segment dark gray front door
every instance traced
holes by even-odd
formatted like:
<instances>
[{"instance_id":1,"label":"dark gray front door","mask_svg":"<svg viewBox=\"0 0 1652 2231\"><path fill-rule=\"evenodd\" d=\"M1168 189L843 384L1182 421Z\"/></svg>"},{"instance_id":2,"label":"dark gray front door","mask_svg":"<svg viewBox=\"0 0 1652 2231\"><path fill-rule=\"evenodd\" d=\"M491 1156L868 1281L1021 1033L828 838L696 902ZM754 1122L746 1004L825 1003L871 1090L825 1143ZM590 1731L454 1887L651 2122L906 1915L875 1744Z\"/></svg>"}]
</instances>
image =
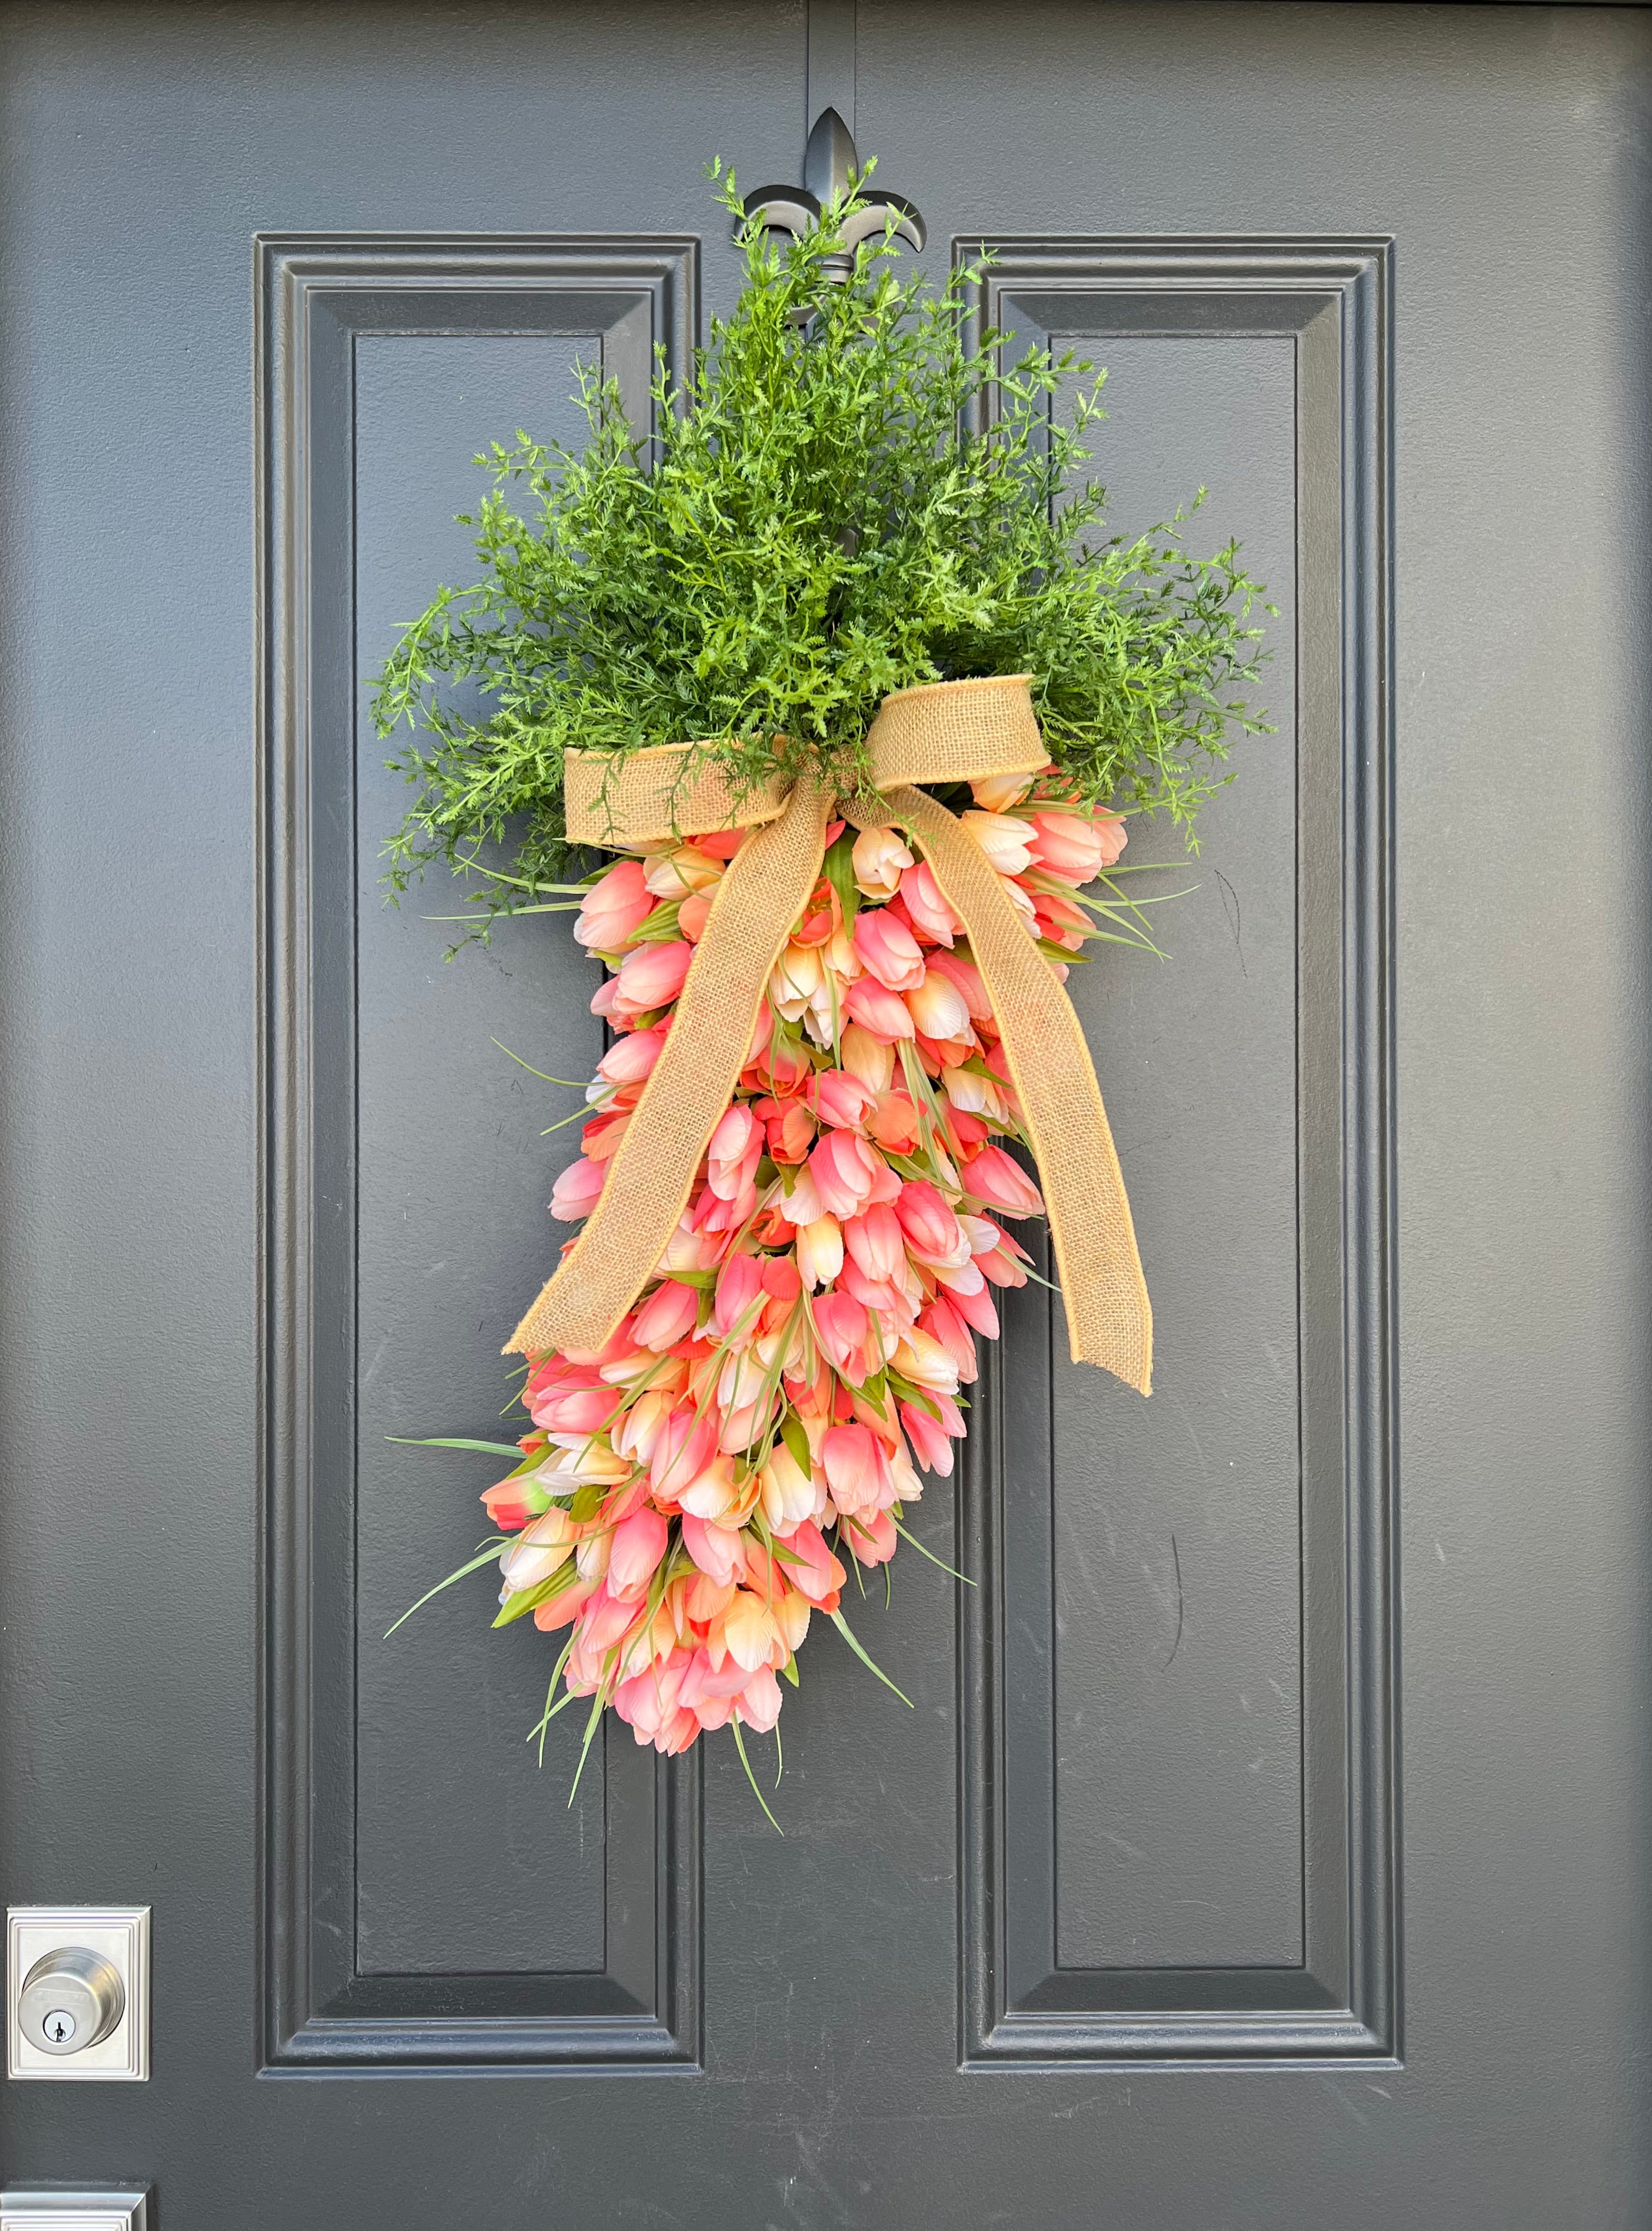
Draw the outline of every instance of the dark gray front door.
<instances>
[{"instance_id":1,"label":"dark gray front door","mask_svg":"<svg viewBox=\"0 0 1652 2231\"><path fill-rule=\"evenodd\" d=\"M1645 1225L1646 19L1632 10L943 4L33 8L4 16L3 1699L0 1711L6 1899L151 1904L154 2070L148 2084L0 2090L5 2178L153 2182L159 2231L621 2225L700 2231L1594 2231L1652 2214L1642 2081L1648 1968ZM552 1654L530 1626L487 1633L487 1584L455 1588L384 1640L411 1599L461 1560L484 1478L390 1435L489 1434L507 1394L499 1348L545 1270L559 1105L495 1048L577 1077L590 1066L594 984L556 918L513 925L449 965L432 883L398 914L376 882L403 796L364 717L363 682L437 578L465 579L472 453L497 436L570 432L574 361L601 354L642 407L649 348L681 361L736 278L700 167L713 153L753 184L796 177L810 111L831 100L924 212L932 262L986 240L998 321L1110 368L1101 471L1121 530L1146 522L1203 483L1282 611L1266 690L1278 729L1210 811L1161 966L1124 954L1086 972L1080 993L1138 1218L1161 1333L1151 1404L1064 1361L1036 1288L993 1361L971 1427L967 1477L916 1522L979 1586L903 1555L858 1622L912 1713L817 1633L787 1718L778 1840L729 1750L668 1768L612 1729L567 1806L578 1728L556 1722L542 1773L525 1738Z\"/></svg>"}]
</instances>

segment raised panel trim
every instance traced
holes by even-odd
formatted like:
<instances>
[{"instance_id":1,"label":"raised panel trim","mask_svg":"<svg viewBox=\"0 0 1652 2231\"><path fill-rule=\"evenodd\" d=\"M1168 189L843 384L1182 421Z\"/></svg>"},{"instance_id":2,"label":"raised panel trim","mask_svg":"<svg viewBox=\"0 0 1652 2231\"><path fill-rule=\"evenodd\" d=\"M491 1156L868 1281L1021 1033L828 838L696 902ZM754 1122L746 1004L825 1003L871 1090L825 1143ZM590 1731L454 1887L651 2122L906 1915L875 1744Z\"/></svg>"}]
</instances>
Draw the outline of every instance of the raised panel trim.
<instances>
[{"instance_id":1,"label":"raised panel trim","mask_svg":"<svg viewBox=\"0 0 1652 2231\"><path fill-rule=\"evenodd\" d=\"M686 373L698 324L698 244L689 238L353 236L262 236L255 242L259 552L261 1339L260 1735L263 1769L259 1843L262 1969L257 2053L261 2073L699 2068L701 2029L700 1772L697 1756L670 1762L606 1734L605 1963L599 1971L508 1976L361 1974L354 1951L353 1453L354 1368L355 1122L353 523L351 510L354 338L358 333L594 333L639 431L647 431L656 346L674 377Z\"/></svg>"},{"instance_id":2,"label":"raised panel trim","mask_svg":"<svg viewBox=\"0 0 1652 2231\"><path fill-rule=\"evenodd\" d=\"M959 1591L961 2066L967 2069L1134 2063L1336 2063L1395 2060L1400 2050L1393 1247L1391 722L1391 243L1384 240L1134 239L1042 241L955 241L955 262L991 256L977 293L976 325L1016 329L1017 342L1122 336L1291 336L1297 364L1299 919L1332 934L1298 937L1298 1067L1305 1960L1300 1968L1064 1969L1055 1957L1053 1715L1048 1681L1010 1682L1010 1639L1025 1610L1006 1603L1003 1507L1007 1445L1023 1469L1049 1463L1050 1301L1022 1295L984 1369L959 1486L959 1558L976 1587ZM1049 1806L1027 1801L1029 1779L1049 1788Z\"/></svg>"}]
</instances>

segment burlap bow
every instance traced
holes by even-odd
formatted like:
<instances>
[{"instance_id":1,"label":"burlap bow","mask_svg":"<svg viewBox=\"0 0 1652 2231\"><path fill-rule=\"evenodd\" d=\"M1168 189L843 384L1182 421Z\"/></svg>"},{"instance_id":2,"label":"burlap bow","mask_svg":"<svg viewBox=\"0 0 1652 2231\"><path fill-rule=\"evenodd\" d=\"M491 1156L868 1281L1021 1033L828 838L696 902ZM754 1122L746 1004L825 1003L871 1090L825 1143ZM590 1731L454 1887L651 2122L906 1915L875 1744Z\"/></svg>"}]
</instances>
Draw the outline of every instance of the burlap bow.
<instances>
[{"instance_id":1,"label":"burlap bow","mask_svg":"<svg viewBox=\"0 0 1652 2231\"><path fill-rule=\"evenodd\" d=\"M831 786L808 775L786 792L776 783L737 799L713 760L688 763L689 745L642 749L615 767L594 753L569 753L565 783L567 826L574 841L615 848L738 824L752 830L720 879L669 1029L584 1230L516 1329L506 1354L600 1349L651 1277L689 1201L707 1148L745 1066L770 975L821 876L826 828L836 810L859 828L895 825L913 836L966 934L1001 1031L1003 1047L1042 1181L1064 1298L1073 1361L1102 1366L1145 1394L1150 1393L1152 1317L1125 1187L1087 1047L1073 1007L991 865L958 818L916 786L1036 772L1049 762L1023 676L942 683L902 690L885 698L867 738L876 799L837 799Z\"/></svg>"}]
</instances>

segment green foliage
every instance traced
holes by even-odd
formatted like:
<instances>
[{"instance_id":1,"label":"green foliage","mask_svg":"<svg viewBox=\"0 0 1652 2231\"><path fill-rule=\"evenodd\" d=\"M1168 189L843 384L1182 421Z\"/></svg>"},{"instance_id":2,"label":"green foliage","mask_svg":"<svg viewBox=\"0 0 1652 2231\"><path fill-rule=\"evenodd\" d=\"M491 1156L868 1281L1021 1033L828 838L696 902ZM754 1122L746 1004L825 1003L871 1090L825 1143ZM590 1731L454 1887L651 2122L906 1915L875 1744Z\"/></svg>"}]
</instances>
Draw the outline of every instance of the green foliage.
<instances>
[{"instance_id":1,"label":"green foliage","mask_svg":"<svg viewBox=\"0 0 1652 2231\"><path fill-rule=\"evenodd\" d=\"M373 706L382 735L407 721L416 736L393 761L419 794L388 856L395 889L436 857L466 869L486 843L514 838L519 883L490 876L487 911L512 910L584 862L568 850L561 814L562 758L569 747L622 755L648 743L697 740L727 765L738 786L816 760L852 792L864 777L863 736L883 695L913 683L1027 670L1050 753L1086 800L1166 810L1187 829L1220 775L1228 731L1264 725L1234 691L1255 677L1255 584L1239 566L1236 544L1199 560L1180 546L1185 513L1130 544L1098 536L1105 492L1077 474L1100 411L1099 376L1061 422L1057 396L1091 365L1033 352L998 375L1003 333L969 333L967 311L979 270L956 270L941 290L893 269L894 242L877 237L859 248L847 282L827 275L842 207L783 251L746 227L745 289L679 391L658 372L654 443L638 444L613 385L582 370L580 396L590 433L583 455L526 438L481 459L494 482L474 519L485 579L468 591L443 588L388 660ZM443 683L478 683L487 717L468 720L442 695ZM732 173L719 197L739 214Z\"/></svg>"}]
</instances>

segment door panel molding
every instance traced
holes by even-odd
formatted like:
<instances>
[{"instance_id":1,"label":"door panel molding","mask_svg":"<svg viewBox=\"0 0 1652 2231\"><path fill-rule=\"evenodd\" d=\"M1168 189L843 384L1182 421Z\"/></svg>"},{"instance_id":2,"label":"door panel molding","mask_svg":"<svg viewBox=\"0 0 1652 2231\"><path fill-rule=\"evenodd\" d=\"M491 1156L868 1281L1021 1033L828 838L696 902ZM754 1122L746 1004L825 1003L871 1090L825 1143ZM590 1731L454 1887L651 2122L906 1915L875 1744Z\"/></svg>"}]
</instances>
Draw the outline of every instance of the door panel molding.
<instances>
[{"instance_id":1,"label":"door panel molding","mask_svg":"<svg viewBox=\"0 0 1652 2231\"><path fill-rule=\"evenodd\" d=\"M1062 1967L1057 1951L1055 1628L1051 1296L1031 1286L1010 1298L1003 1340L987 1355L961 1473L959 1556L977 1587L959 1590L961 2063L964 2066L1390 2059L1399 2053L1391 1046L1391 245L1387 241L1196 239L955 242L957 260L993 255L977 294L977 323L1014 331L1016 348L1105 339L1288 337L1294 342L1297 618L1296 998L1298 1449L1304 1960L1300 1966Z\"/></svg>"},{"instance_id":2,"label":"door panel molding","mask_svg":"<svg viewBox=\"0 0 1652 2231\"><path fill-rule=\"evenodd\" d=\"M597 1971L381 1976L359 1972L355 1947L356 985L355 792L358 702L354 665L353 362L356 337L365 333L599 335L603 370L617 379L636 425L646 430L656 343L674 377L686 371L697 325L697 245L689 238L354 236L261 237L255 245L260 499L261 854L261 2063L266 2073L699 2066L700 1853L699 1758L666 1762L621 1736L605 1743L604 1963Z\"/></svg>"}]
</instances>

